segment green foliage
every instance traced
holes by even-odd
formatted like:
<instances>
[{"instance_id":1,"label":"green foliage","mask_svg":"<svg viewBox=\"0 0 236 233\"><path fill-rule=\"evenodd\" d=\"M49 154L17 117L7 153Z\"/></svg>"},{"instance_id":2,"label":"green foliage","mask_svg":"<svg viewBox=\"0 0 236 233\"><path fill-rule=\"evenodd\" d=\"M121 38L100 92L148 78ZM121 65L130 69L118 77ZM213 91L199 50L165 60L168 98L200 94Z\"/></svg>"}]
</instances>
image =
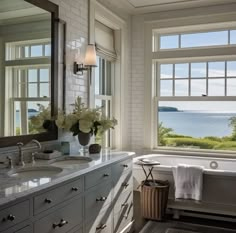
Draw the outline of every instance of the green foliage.
<instances>
[{"instance_id":1,"label":"green foliage","mask_svg":"<svg viewBox=\"0 0 236 233\"><path fill-rule=\"evenodd\" d=\"M171 128L167 128L163 126L163 122L160 122L158 126L158 145L164 145L166 144L165 139L172 131L173 133L173 129Z\"/></svg>"},{"instance_id":2,"label":"green foliage","mask_svg":"<svg viewBox=\"0 0 236 233\"><path fill-rule=\"evenodd\" d=\"M235 140L236 140L236 117L231 117L229 120L229 126L233 128L232 133L232 139Z\"/></svg>"},{"instance_id":3,"label":"green foliage","mask_svg":"<svg viewBox=\"0 0 236 233\"><path fill-rule=\"evenodd\" d=\"M195 147L203 149L213 149L217 144L217 142L206 139L196 138L170 138L166 139L166 144L171 146L182 147Z\"/></svg>"},{"instance_id":4,"label":"green foliage","mask_svg":"<svg viewBox=\"0 0 236 233\"><path fill-rule=\"evenodd\" d=\"M228 141L220 143L214 147L214 149L221 150L231 150L236 151L236 141Z\"/></svg>"},{"instance_id":5,"label":"green foliage","mask_svg":"<svg viewBox=\"0 0 236 233\"><path fill-rule=\"evenodd\" d=\"M192 138L194 137L182 135L176 134L171 134L173 133L167 135L168 138Z\"/></svg>"},{"instance_id":6,"label":"green foliage","mask_svg":"<svg viewBox=\"0 0 236 233\"><path fill-rule=\"evenodd\" d=\"M203 138L205 139L218 142L222 142L222 138L217 137L213 136L208 136Z\"/></svg>"}]
</instances>

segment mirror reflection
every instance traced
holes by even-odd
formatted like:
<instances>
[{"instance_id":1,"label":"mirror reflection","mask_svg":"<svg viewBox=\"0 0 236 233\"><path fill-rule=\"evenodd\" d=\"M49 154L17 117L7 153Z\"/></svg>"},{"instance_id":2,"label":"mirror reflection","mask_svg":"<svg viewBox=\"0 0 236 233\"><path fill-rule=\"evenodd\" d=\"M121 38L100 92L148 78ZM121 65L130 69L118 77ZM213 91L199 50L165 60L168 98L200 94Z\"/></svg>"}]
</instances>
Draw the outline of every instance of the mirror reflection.
<instances>
[{"instance_id":1,"label":"mirror reflection","mask_svg":"<svg viewBox=\"0 0 236 233\"><path fill-rule=\"evenodd\" d=\"M51 75L51 13L35 6L23 0L0 0L0 137L25 135L38 133L43 131L32 123L31 116L37 116L43 108L49 108L51 99L50 97L51 83L50 85Z\"/></svg>"}]
</instances>

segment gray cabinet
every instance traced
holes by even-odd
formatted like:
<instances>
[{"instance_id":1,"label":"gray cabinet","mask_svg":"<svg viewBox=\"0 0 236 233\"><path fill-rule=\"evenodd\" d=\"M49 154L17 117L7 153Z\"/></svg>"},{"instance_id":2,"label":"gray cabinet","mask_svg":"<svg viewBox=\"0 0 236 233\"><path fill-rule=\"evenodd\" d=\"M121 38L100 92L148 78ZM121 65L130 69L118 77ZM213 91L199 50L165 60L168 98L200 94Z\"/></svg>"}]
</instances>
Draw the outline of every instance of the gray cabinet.
<instances>
[{"instance_id":1,"label":"gray cabinet","mask_svg":"<svg viewBox=\"0 0 236 233\"><path fill-rule=\"evenodd\" d=\"M133 199L132 176L132 159L124 159L124 160L102 167L67 181L58 184L54 187L48 188L39 192L30 194L27 200L14 202L6 208L0 209L0 232L3 233L119 233L133 221Z\"/></svg>"},{"instance_id":2,"label":"gray cabinet","mask_svg":"<svg viewBox=\"0 0 236 233\"><path fill-rule=\"evenodd\" d=\"M32 232L30 226L26 226L28 227L25 227L13 233L31 233Z\"/></svg>"},{"instance_id":3,"label":"gray cabinet","mask_svg":"<svg viewBox=\"0 0 236 233\"><path fill-rule=\"evenodd\" d=\"M76 226L82 223L82 198L79 198L66 205L52 213L35 222L34 227L34 233L62 233L67 232Z\"/></svg>"},{"instance_id":4,"label":"gray cabinet","mask_svg":"<svg viewBox=\"0 0 236 233\"><path fill-rule=\"evenodd\" d=\"M35 196L33 200L34 202L34 213L35 215L41 212L51 208L56 205L62 202L62 201L70 199L82 192L83 192L83 187L82 178L77 180L69 183L57 188L55 188L51 190L40 195Z\"/></svg>"},{"instance_id":5,"label":"gray cabinet","mask_svg":"<svg viewBox=\"0 0 236 233\"><path fill-rule=\"evenodd\" d=\"M112 185L110 181L109 183L105 183L101 185L99 185L91 189L87 195L85 197L85 218L86 220L90 218L90 217L94 215L97 216L102 209L110 205L110 204L112 200Z\"/></svg>"},{"instance_id":6,"label":"gray cabinet","mask_svg":"<svg viewBox=\"0 0 236 233\"><path fill-rule=\"evenodd\" d=\"M28 219L30 215L29 202L28 200L8 207L0 211L0 232L17 224L23 221Z\"/></svg>"}]
</instances>

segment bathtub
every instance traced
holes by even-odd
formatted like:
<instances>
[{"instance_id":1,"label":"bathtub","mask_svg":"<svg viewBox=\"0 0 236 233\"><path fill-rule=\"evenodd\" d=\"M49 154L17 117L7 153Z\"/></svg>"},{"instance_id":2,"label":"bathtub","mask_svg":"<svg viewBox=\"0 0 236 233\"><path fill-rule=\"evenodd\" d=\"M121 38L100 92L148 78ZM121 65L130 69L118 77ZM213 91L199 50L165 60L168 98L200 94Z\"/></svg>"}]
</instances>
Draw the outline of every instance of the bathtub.
<instances>
[{"instance_id":1,"label":"bathtub","mask_svg":"<svg viewBox=\"0 0 236 233\"><path fill-rule=\"evenodd\" d=\"M155 179L168 180L170 184L170 188L168 202L168 208L170 209L179 210L187 212L196 212L205 213L213 215L236 216L236 159L229 159L208 157L185 156L158 154L150 154L148 155L140 156L133 159L134 165L134 187L135 191L141 191L138 188L141 181L145 179L145 177L141 167L135 164L136 161L143 158L154 160L160 162L160 165L154 168L153 173ZM204 167L203 184L203 197L201 202L196 202L192 200L175 200L174 195L174 182L172 172L172 167L179 164L198 165Z\"/></svg>"}]
</instances>

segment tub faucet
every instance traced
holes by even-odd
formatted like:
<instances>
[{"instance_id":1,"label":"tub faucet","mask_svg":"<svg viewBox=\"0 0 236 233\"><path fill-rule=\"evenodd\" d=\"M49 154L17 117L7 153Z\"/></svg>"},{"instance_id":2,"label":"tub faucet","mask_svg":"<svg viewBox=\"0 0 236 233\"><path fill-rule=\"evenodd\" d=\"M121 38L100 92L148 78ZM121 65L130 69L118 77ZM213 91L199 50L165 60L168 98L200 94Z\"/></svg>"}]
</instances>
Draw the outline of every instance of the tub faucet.
<instances>
[{"instance_id":1,"label":"tub faucet","mask_svg":"<svg viewBox=\"0 0 236 233\"><path fill-rule=\"evenodd\" d=\"M24 145L22 142L18 142L16 145L18 146L19 156L19 160L18 165L22 166L26 166L25 165L23 157L23 153L22 148Z\"/></svg>"}]
</instances>

